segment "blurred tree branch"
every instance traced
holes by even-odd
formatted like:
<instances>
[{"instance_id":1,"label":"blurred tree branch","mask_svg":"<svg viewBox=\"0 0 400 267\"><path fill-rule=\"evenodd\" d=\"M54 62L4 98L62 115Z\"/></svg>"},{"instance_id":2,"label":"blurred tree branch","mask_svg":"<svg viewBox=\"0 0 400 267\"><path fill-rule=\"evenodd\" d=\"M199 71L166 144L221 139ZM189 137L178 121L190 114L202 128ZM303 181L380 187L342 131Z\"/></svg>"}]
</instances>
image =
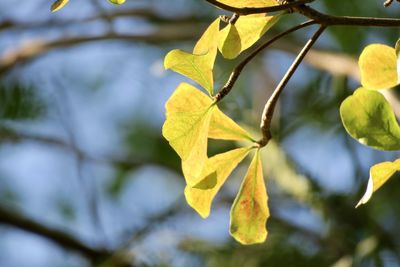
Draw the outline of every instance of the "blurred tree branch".
<instances>
[{"instance_id":1,"label":"blurred tree branch","mask_svg":"<svg viewBox=\"0 0 400 267\"><path fill-rule=\"evenodd\" d=\"M5 208L0 206L0 224L7 225L21 229L21 230L36 234L47 239L60 246L66 249L74 251L79 253L91 260L93 262L97 262L107 258L111 256L111 252L105 249L101 248L94 248L90 246L85 244L73 236L69 234L64 230L56 229L42 224L26 217L18 213L12 212Z\"/></svg>"}]
</instances>

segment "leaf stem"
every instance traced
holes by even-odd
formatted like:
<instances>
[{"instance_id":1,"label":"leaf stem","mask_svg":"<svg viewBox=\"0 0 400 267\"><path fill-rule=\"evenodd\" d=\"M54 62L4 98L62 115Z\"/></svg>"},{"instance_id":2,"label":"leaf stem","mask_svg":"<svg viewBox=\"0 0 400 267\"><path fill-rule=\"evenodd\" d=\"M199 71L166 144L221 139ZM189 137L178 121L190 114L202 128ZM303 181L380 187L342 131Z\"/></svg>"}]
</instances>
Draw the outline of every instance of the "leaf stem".
<instances>
[{"instance_id":1,"label":"leaf stem","mask_svg":"<svg viewBox=\"0 0 400 267\"><path fill-rule=\"evenodd\" d=\"M272 136L270 131L272 118L273 116L276 104L282 92L302 61L306 55L326 28L328 26L321 25L317 31L314 34L308 41L298 55L282 79L265 105L260 126L263 137L257 143L262 147L267 145Z\"/></svg>"}]
</instances>

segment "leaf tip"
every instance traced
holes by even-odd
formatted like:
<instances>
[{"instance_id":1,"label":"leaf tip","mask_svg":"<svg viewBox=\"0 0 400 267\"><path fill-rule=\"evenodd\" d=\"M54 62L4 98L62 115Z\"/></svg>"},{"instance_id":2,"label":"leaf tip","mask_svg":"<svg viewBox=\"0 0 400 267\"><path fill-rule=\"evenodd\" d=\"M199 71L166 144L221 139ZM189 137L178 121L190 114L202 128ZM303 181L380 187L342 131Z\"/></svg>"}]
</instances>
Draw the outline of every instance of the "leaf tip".
<instances>
[{"instance_id":1,"label":"leaf tip","mask_svg":"<svg viewBox=\"0 0 400 267\"><path fill-rule=\"evenodd\" d=\"M373 181L372 176L370 176L367 187L366 191L363 196L360 200L355 207L356 208L357 208L362 205L367 203L371 197L373 193L374 190L373 185Z\"/></svg>"},{"instance_id":2,"label":"leaf tip","mask_svg":"<svg viewBox=\"0 0 400 267\"><path fill-rule=\"evenodd\" d=\"M59 0L55 1L52 5L51 4L50 11L53 13L63 8L69 1L70 0Z\"/></svg>"}]
</instances>

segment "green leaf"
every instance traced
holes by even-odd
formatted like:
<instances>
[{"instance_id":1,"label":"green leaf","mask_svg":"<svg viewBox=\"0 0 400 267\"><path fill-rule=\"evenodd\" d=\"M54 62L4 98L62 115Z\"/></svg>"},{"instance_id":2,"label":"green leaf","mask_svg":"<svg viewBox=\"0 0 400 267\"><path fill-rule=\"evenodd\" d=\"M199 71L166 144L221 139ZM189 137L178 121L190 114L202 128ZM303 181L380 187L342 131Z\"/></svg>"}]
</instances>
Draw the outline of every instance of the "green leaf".
<instances>
[{"instance_id":1,"label":"green leaf","mask_svg":"<svg viewBox=\"0 0 400 267\"><path fill-rule=\"evenodd\" d=\"M400 150L400 128L396 120L394 113L386 99L378 92L371 90L360 88L353 95L349 97L341 104L340 111L342 122L347 131L350 135L361 143L376 149L385 150Z\"/></svg>"},{"instance_id":2,"label":"green leaf","mask_svg":"<svg viewBox=\"0 0 400 267\"><path fill-rule=\"evenodd\" d=\"M365 48L360 56L359 61L359 65L361 73L361 83L364 88L377 90L390 88L396 86L399 82L397 66L397 61L396 50L393 48L385 45L379 44L372 44Z\"/></svg>"},{"instance_id":3,"label":"green leaf","mask_svg":"<svg viewBox=\"0 0 400 267\"><path fill-rule=\"evenodd\" d=\"M233 7L243 8L246 7L265 7L277 5L280 4L275 0L239 0L241 1L235 0L219 0L219 2Z\"/></svg>"},{"instance_id":4,"label":"green leaf","mask_svg":"<svg viewBox=\"0 0 400 267\"><path fill-rule=\"evenodd\" d=\"M69 1L70 0L58 0L54 2L51 7L51 12L55 12L59 10L65 6Z\"/></svg>"},{"instance_id":5,"label":"green leaf","mask_svg":"<svg viewBox=\"0 0 400 267\"><path fill-rule=\"evenodd\" d=\"M166 103L166 120L163 126L163 136L168 140L170 144L182 159L182 168L186 181L189 185L193 185L197 182L197 178L200 174L207 159L207 138L209 125L213 108L212 100L196 88L188 84L184 83L178 87L174 93Z\"/></svg>"},{"instance_id":6,"label":"green leaf","mask_svg":"<svg viewBox=\"0 0 400 267\"><path fill-rule=\"evenodd\" d=\"M264 242L267 236L266 223L269 216L269 210L267 204L268 197L266 191L263 176L261 163L258 149L250 165L246 175L243 181L239 192L235 200L231 210L230 234L239 242L246 245Z\"/></svg>"},{"instance_id":7,"label":"green leaf","mask_svg":"<svg viewBox=\"0 0 400 267\"><path fill-rule=\"evenodd\" d=\"M223 185L230 174L236 167L246 156L249 152L251 148L240 148L225 153L219 154L208 159L202 174L203 179L197 184L194 187L186 186L185 191L185 196L188 204L200 214L204 218L208 217L210 212L212 202L215 196Z\"/></svg>"},{"instance_id":8,"label":"green leaf","mask_svg":"<svg viewBox=\"0 0 400 267\"><path fill-rule=\"evenodd\" d=\"M215 107L211 119L208 137L213 139L226 140L236 140L234 141L247 140L252 142L256 142L249 133L241 127L235 122L221 111L218 107Z\"/></svg>"},{"instance_id":9,"label":"green leaf","mask_svg":"<svg viewBox=\"0 0 400 267\"><path fill-rule=\"evenodd\" d=\"M116 5L120 5L124 3L125 3L126 0L108 0L109 2Z\"/></svg>"},{"instance_id":10,"label":"green leaf","mask_svg":"<svg viewBox=\"0 0 400 267\"><path fill-rule=\"evenodd\" d=\"M384 184L398 171L400 171L400 159L395 160L397 161L391 162L385 162L377 164L371 167L370 171L370 175L366 192L365 193L359 202L356 206L357 207L368 202L374 192L376 191Z\"/></svg>"},{"instance_id":11,"label":"green leaf","mask_svg":"<svg viewBox=\"0 0 400 267\"><path fill-rule=\"evenodd\" d=\"M256 15L240 16L235 24L228 24L224 29L220 31L219 42L218 46L220 51L225 58L230 59L236 58L239 54L250 47L260 39L264 34L268 30L277 22L281 15L271 16L266 16L263 14L254 14Z\"/></svg>"},{"instance_id":12,"label":"green leaf","mask_svg":"<svg viewBox=\"0 0 400 267\"><path fill-rule=\"evenodd\" d=\"M195 81L208 91L211 96L213 93L213 69L217 51L217 45L219 28L219 19L216 19L209 27L197 43L193 51L193 54L178 50L172 50L165 56L164 65L165 69L170 69L183 75Z\"/></svg>"}]
</instances>

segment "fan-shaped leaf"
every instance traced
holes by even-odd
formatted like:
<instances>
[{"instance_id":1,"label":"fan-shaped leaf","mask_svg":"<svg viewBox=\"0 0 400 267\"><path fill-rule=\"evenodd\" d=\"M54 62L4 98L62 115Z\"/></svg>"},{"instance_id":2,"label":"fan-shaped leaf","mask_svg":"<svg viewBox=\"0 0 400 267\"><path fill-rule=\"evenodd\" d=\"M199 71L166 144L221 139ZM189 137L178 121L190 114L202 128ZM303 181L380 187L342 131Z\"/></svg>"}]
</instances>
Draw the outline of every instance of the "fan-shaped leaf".
<instances>
[{"instance_id":1,"label":"fan-shaped leaf","mask_svg":"<svg viewBox=\"0 0 400 267\"><path fill-rule=\"evenodd\" d=\"M209 65L209 57L207 54L203 55L195 55L177 49L171 51L166 55L164 63L165 69L170 69L183 75L195 81L208 91L210 95L213 90L213 76L212 69Z\"/></svg>"},{"instance_id":2,"label":"fan-shaped leaf","mask_svg":"<svg viewBox=\"0 0 400 267\"><path fill-rule=\"evenodd\" d=\"M172 50L165 56L164 65L165 69L170 69L183 75L195 81L208 91L211 96L213 93L213 73L212 73L217 52L217 45L219 28L219 19L216 19L209 27L197 43L193 51L193 54L178 50Z\"/></svg>"},{"instance_id":3,"label":"fan-shaped leaf","mask_svg":"<svg viewBox=\"0 0 400 267\"><path fill-rule=\"evenodd\" d=\"M182 167L186 180L189 185L193 185L196 181L196 177L201 174L201 172L207 159L207 138L209 125L213 108L212 100L196 88L188 84L184 83L178 87L174 93L166 103L166 120L163 126L163 136L168 140L170 144L182 159Z\"/></svg>"}]
</instances>

